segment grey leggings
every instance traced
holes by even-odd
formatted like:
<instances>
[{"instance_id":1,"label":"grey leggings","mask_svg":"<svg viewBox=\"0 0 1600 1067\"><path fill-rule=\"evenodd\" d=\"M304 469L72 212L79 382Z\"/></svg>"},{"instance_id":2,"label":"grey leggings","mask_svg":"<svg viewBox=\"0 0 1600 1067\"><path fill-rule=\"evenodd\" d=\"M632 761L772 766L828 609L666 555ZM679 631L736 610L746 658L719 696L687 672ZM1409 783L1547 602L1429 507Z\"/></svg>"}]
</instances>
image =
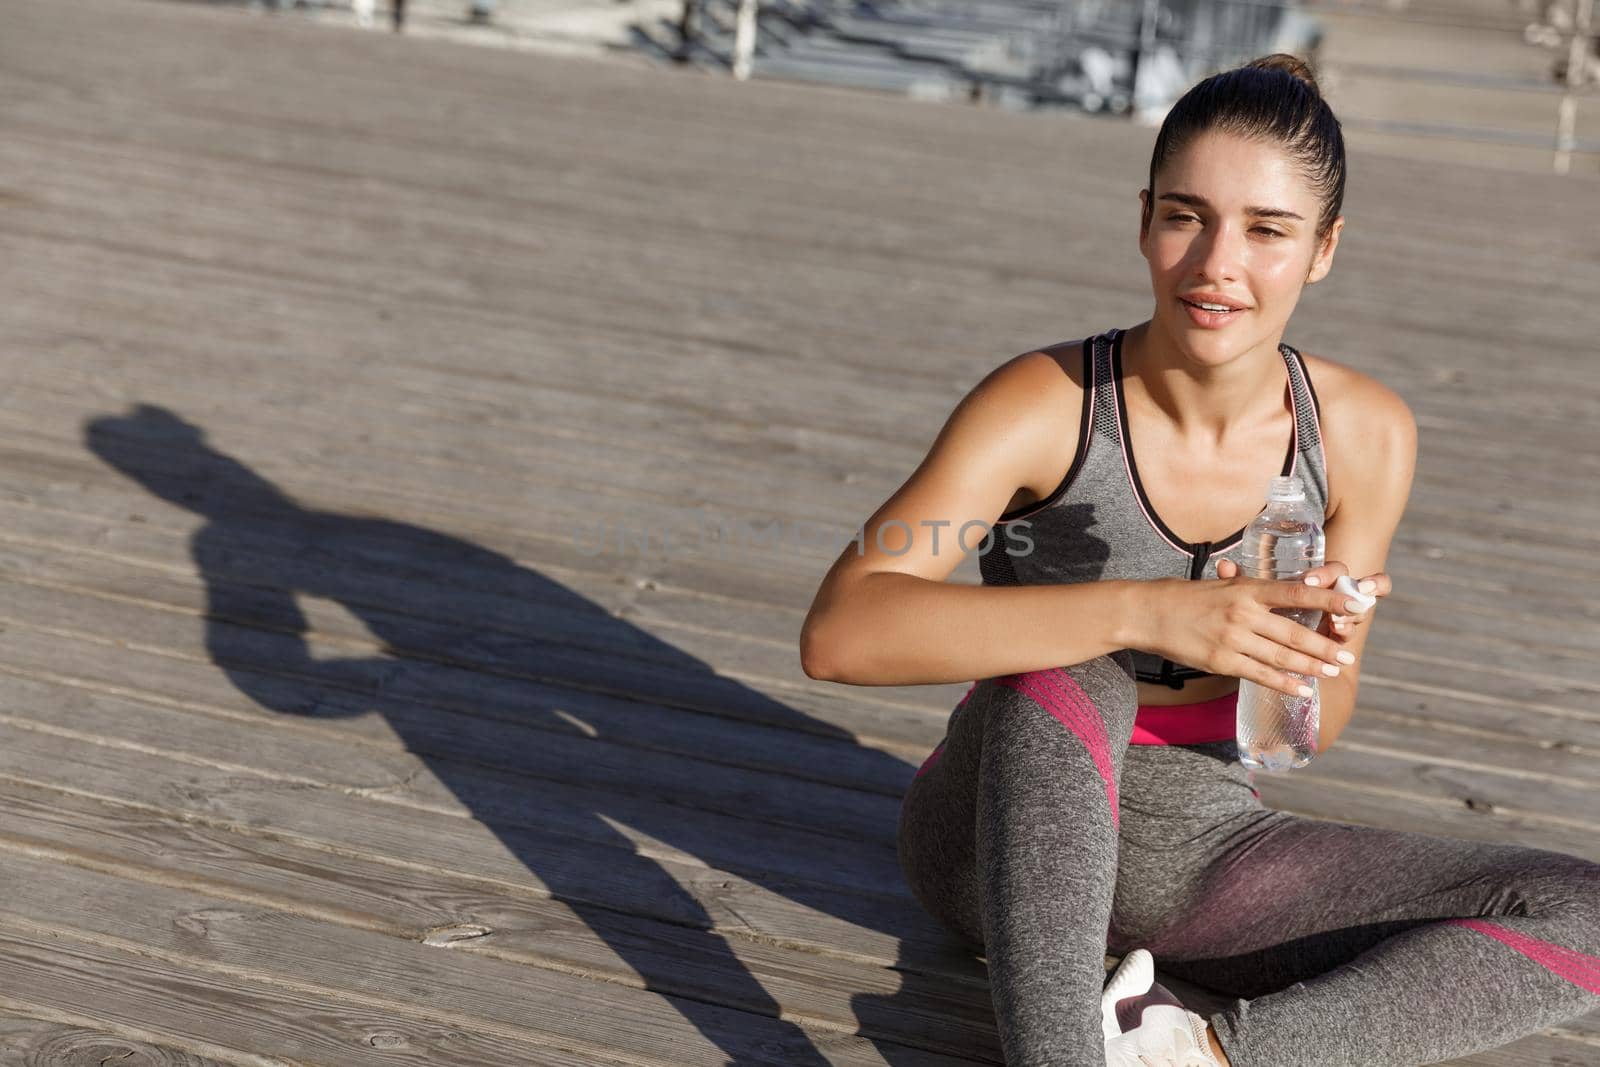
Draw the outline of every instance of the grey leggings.
<instances>
[{"instance_id":1,"label":"grey leggings","mask_svg":"<svg viewBox=\"0 0 1600 1067\"><path fill-rule=\"evenodd\" d=\"M1409 1067L1469 1056L1600 1008L1600 865L1560 852L1310 819L1263 807L1230 741L1191 745L1129 745L1137 703L1131 658L1124 652L1068 667L980 681L952 713L945 738L919 770L902 803L899 831L900 866L916 899L937 922L986 955L1000 1043L1009 1067L1085 1067L1104 1063L1099 1011L1105 957L1147 947L1162 971L1237 999L1208 1019L1235 1067Z\"/></svg>"}]
</instances>

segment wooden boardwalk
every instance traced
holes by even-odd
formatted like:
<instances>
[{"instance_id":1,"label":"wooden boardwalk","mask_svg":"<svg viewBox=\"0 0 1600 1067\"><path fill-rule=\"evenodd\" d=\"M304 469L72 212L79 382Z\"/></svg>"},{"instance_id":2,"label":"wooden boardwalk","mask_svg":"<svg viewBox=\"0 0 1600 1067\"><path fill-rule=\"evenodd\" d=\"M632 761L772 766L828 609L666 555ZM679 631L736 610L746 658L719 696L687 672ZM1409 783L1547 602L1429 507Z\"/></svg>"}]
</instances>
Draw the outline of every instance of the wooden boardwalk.
<instances>
[{"instance_id":1,"label":"wooden boardwalk","mask_svg":"<svg viewBox=\"0 0 1600 1067\"><path fill-rule=\"evenodd\" d=\"M893 847L898 800L964 687L850 688L805 679L795 645L810 595L843 539L913 468L956 399L996 363L1035 346L1144 317L1149 293L1133 231L1151 132L1111 122L1012 115L853 93L350 33L193 4L0 2L0 659L0 1064L946 1065L1000 1062L983 968L921 913L900 880ZM1592 219L1596 183L1357 156L1334 277L1307 295L1288 340L1379 376L1408 398L1423 425L1417 488L1389 564L1397 585L1368 653L1359 712L1337 746L1305 772L1259 783L1267 803L1310 815L1600 856L1600 632L1598 588L1600 254ZM1522 1067L1600 1063L1600 1018L1590 1017L1460 1063ZM739 542L691 543L711 525ZM775 543L734 537L775 523Z\"/></svg>"}]
</instances>

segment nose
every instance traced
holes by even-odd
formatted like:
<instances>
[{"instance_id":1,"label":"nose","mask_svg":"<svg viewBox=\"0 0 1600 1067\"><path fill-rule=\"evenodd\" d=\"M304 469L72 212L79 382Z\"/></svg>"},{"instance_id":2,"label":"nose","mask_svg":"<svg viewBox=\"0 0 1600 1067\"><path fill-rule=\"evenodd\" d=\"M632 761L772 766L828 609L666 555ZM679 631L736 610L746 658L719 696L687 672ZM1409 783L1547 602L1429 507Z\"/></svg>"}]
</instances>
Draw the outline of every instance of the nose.
<instances>
[{"instance_id":1,"label":"nose","mask_svg":"<svg viewBox=\"0 0 1600 1067\"><path fill-rule=\"evenodd\" d=\"M1206 228L1191 249L1194 270L1197 278L1213 283L1236 281L1244 253L1244 235L1240 227L1228 221L1218 221L1213 225Z\"/></svg>"}]
</instances>

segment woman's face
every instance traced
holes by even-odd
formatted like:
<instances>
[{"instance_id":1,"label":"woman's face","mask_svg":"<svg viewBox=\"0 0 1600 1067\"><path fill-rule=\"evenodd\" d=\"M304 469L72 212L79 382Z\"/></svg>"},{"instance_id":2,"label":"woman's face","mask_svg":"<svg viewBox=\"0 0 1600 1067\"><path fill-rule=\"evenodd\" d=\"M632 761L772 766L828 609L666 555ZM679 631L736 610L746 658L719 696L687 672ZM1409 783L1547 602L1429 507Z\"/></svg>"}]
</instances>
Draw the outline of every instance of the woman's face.
<instances>
[{"instance_id":1,"label":"woman's face","mask_svg":"<svg viewBox=\"0 0 1600 1067\"><path fill-rule=\"evenodd\" d=\"M1214 131L1199 135L1155 175L1155 190L1141 190L1141 206L1150 212L1148 225L1141 225L1140 251L1148 261L1156 304L1152 322L1194 359L1221 364L1264 342L1274 349L1305 285L1327 274L1343 222L1342 215L1319 247L1314 231L1322 204L1292 159L1274 144ZM1192 306L1192 302L1231 304L1240 310L1212 313Z\"/></svg>"}]
</instances>

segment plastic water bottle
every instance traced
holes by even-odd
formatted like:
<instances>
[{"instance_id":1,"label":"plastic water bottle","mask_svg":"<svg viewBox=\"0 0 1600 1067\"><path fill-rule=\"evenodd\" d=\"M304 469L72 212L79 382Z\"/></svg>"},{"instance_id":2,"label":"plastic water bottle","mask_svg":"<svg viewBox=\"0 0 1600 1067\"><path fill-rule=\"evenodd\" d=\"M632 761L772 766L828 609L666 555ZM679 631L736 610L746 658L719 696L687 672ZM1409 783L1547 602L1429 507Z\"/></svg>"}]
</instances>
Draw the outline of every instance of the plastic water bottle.
<instances>
[{"instance_id":1,"label":"plastic water bottle","mask_svg":"<svg viewBox=\"0 0 1600 1067\"><path fill-rule=\"evenodd\" d=\"M1317 750L1320 711L1318 677L1287 672L1312 689L1311 697L1292 695L1241 679L1237 703L1236 740L1241 763L1246 769L1282 773L1309 763ZM1269 580L1300 581L1302 574L1323 564L1325 540L1321 515L1309 501L1300 482L1292 476L1273 477L1265 509L1247 526L1236 560L1244 576ZM1280 608L1272 610L1314 630L1321 623L1321 610Z\"/></svg>"}]
</instances>

